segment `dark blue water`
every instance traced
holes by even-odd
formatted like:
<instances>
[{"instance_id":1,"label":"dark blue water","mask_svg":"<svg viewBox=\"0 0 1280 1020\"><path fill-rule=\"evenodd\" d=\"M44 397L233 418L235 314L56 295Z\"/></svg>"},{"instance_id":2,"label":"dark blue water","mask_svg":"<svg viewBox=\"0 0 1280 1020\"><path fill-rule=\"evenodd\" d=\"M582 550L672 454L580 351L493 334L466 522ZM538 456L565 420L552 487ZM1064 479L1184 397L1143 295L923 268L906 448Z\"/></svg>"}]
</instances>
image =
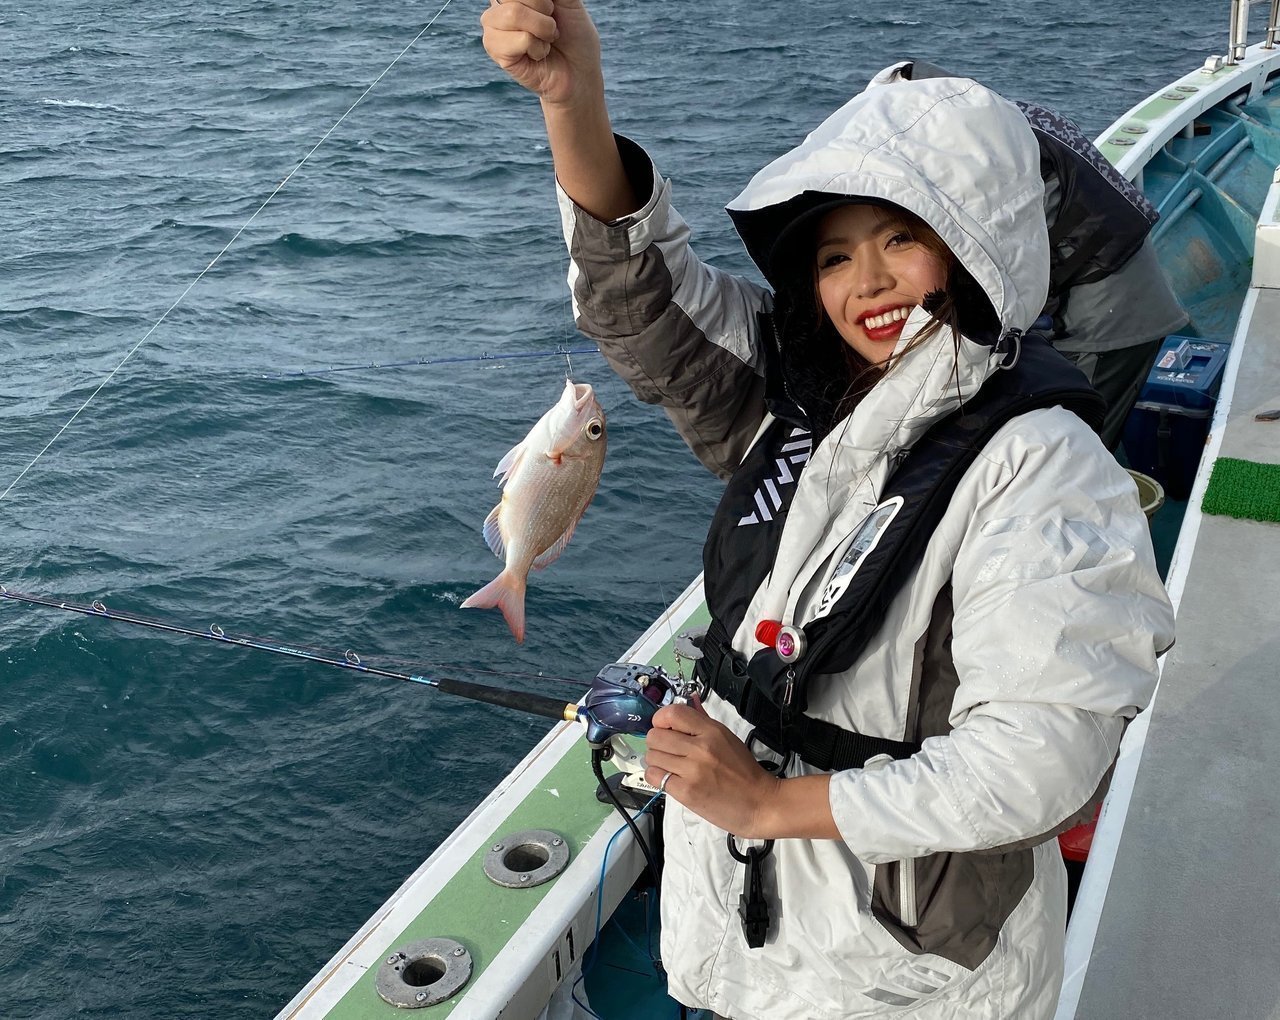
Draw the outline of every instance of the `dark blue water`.
<instances>
[{"instance_id":1,"label":"dark blue water","mask_svg":"<svg viewBox=\"0 0 1280 1020\"><path fill-rule=\"evenodd\" d=\"M564 558L533 580L527 644L517 648L497 614L458 611L458 603L499 569L478 531L497 494L491 468L559 393L564 366L551 359L268 380L263 372L347 363L549 349L573 339L549 162L534 101L503 81L479 46L477 0L458 0L331 136L0 505L0 584L150 616L360 655L394 669L448 662L450 674L576 697L574 688L529 674L586 678L628 644L696 574L699 539L718 491L651 408L636 405L593 356L576 359L577 376L598 386L610 415L610 457L598 495ZM0 1017L265 1017L278 1010L546 730L543 721L309 664L0 601ZM0 1L0 491L6 488L439 6L403 0ZM1139 98L1224 48L1227 3L1092 0L848 5L816 0L621 0L597 4L616 120L678 177L677 198L710 260L732 270L748 268L721 208L762 162L782 151L891 59L915 54L1064 110L1093 134Z\"/></svg>"}]
</instances>

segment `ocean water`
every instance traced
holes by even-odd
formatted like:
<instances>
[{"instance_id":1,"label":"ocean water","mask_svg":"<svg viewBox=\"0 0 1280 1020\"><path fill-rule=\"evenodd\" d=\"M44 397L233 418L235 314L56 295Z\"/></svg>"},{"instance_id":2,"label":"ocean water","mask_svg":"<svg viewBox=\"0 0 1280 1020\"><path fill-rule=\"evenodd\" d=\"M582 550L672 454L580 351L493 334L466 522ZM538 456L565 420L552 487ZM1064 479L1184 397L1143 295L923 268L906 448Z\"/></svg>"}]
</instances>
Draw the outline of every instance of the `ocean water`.
<instances>
[{"instance_id":1,"label":"ocean water","mask_svg":"<svg viewBox=\"0 0 1280 1020\"><path fill-rule=\"evenodd\" d=\"M367 662L576 697L582 683L621 652L697 574L699 543L719 487L677 442L659 410L636 403L594 355L574 358L574 375L597 386L609 415L609 457L600 489L565 556L530 585L528 640L517 647L496 613L460 612L457 603L498 572L479 527L498 494L491 469L559 394L566 365L553 357L270 379L271 373L412 359L542 351L575 342L550 167L535 101L502 79L479 45L479 0L456 0L337 128L333 125L440 8L404 0L0 1L0 492L12 483L133 347L139 348L0 504L0 580L7 588L326 651L356 650ZM135 1017L271 1017L545 732L547 723L410 685L0 600L0 1018ZM1093 135L1135 101L1225 47L1228 4L1044 0L837 4L815 0L596 2L616 126L648 146L669 175L705 258L730 271L751 271L721 208L753 174L892 60L916 55L1067 112ZM267 207L235 234L331 127L333 131Z\"/></svg>"}]
</instances>

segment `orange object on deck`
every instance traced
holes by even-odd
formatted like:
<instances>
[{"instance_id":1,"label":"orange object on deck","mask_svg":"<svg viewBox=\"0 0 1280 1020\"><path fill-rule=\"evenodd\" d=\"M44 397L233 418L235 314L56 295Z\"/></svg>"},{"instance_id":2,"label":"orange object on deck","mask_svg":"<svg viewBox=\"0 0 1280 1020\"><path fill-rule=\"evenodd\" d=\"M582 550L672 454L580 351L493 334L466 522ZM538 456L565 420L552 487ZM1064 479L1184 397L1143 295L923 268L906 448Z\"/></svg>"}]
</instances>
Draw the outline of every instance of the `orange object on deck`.
<instances>
[{"instance_id":1,"label":"orange object on deck","mask_svg":"<svg viewBox=\"0 0 1280 1020\"><path fill-rule=\"evenodd\" d=\"M1058 839L1063 857L1068 860L1079 862L1086 861L1092 842L1098 818L1100 814L1101 804L1095 811L1094 818L1089 822L1075 827L1059 835Z\"/></svg>"}]
</instances>

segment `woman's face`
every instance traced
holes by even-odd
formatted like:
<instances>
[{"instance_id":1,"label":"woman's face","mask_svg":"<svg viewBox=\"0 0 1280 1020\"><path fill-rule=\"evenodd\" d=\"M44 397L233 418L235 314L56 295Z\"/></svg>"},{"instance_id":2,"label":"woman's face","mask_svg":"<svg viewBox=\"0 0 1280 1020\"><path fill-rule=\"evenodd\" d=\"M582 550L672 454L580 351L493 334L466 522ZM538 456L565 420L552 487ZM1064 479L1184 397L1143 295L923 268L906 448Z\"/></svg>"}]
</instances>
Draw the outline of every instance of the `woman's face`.
<instances>
[{"instance_id":1,"label":"woman's face","mask_svg":"<svg viewBox=\"0 0 1280 1020\"><path fill-rule=\"evenodd\" d=\"M829 212L819 224L816 239L817 289L822 306L843 340L872 365L883 364L891 355L908 316L929 292L946 287L947 267L943 259L914 239L892 211L876 205L852 203Z\"/></svg>"}]
</instances>

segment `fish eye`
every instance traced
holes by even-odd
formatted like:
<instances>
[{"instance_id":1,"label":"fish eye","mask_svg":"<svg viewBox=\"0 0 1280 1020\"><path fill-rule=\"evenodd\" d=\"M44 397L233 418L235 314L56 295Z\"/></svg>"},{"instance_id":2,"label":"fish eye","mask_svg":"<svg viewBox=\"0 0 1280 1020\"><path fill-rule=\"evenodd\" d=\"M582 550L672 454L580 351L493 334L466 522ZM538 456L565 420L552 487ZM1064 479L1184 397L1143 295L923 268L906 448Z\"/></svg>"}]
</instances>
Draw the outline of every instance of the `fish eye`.
<instances>
[{"instance_id":1,"label":"fish eye","mask_svg":"<svg viewBox=\"0 0 1280 1020\"><path fill-rule=\"evenodd\" d=\"M585 433L589 439L594 440L600 439L604 432L604 424L598 419L594 418L589 421L585 427Z\"/></svg>"}]
</instances>

